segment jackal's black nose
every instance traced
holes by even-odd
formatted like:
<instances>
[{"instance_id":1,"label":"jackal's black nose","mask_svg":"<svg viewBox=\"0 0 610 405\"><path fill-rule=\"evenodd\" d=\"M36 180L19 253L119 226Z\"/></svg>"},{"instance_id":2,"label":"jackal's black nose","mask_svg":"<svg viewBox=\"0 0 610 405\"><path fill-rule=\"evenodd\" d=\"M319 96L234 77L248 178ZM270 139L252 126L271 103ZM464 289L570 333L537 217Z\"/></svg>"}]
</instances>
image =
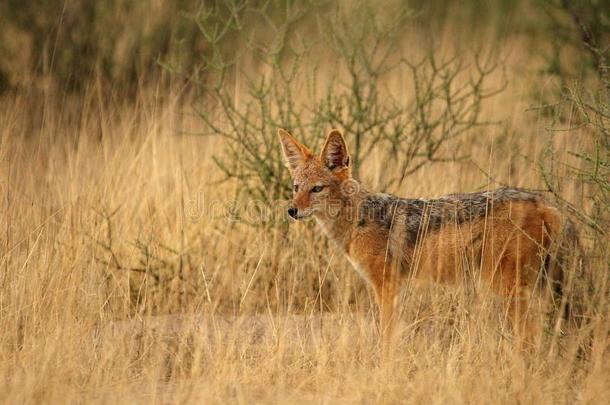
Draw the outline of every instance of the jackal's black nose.
<instances>
[{"instance_id":1,"label":"jackal's black nose","mask_svg":"<svg viewBox=\"0 0 610 405\"><path fill-rule=\"evenodd\" d=\"M288 208L288 215L291 217L296 219L297 217L298 209L295 207L292 207Z\"/></svg>"}]
</instances>

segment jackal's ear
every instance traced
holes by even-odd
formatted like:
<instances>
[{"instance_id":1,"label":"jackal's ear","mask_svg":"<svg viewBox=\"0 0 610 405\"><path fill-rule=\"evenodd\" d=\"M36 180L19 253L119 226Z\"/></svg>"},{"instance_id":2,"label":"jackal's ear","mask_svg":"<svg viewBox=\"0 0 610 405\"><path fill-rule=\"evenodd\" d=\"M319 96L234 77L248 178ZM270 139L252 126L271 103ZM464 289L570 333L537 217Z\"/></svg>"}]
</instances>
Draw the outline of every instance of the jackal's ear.
<instances>
[{"instance_id":1,"label":"jackal's ear","mask_svg":"<svg viewBox=\"0 0 610 405\"><path fill-rule=\"evenodd\" d=\"M339 130L333 129L328 135L321 153L320 157L327 167L331 170L338 168L342 168L349 167L350 159L346 144L342 134Z\"/></svg>"},{"instance_id":2,"label":"jackal's ear","mask_svg":"<svg viewBox=\"0 0 610 405\"><path fill-rule=\"evenodd\" d=\"M311 156L311 152L306 147L300 143L291 135L286 131L282 129L278 129L278 135L280 139L284 156L288 164L290 171L294 171L298 167L303 164L308 157Z\"/></svg>"}]
</instances>

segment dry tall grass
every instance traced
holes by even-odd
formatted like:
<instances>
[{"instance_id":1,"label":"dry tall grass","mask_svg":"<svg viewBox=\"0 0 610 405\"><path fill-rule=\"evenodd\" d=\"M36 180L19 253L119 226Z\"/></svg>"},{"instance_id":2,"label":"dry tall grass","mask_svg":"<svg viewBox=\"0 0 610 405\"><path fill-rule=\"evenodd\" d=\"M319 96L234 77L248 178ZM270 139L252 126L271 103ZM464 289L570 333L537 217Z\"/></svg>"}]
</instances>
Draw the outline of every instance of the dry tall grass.
<instances>
[{"instance_id":1,"label":"dry tall grass","mask_svg":"<svg viewBox=\"0 0 610 405\"><path fill-rule=\"evenodd\" d=\"M315 227L297 223L288 230L264 232L231 220L230 205L239 191L233 184L216 184L219 174L211 158L223 150L219 140L186 135L197 132L199 123L185 114L181 94L143 90L135 105L100 105L95 86L80 100L63 100L57 95L32 96L24 93L5 97L0 104L0 264L1 272L0 301L0 396L2 403L131 402L241 402L558 403L610 403L610 347L607 299L591 311L595 316L590 325L565 337L548 336L543 346L527 354L515 349L494 297L482 297L460 288L422 285L408 286L402 299L400 332L391 362L380 364L371 298L363 283ZM433 164L411 177L397 193L407 196L433 196L456 191L467 191L502 182L517 186L537 187L536 159L546 139L544 118L525 112L537 75L518 38L506 45L509 89L483 107L490 117L504 120L505 125L474 133L460 146L471 151L472 163ZM373 189L385 174L381 156L367 168L367 184ZM590 262L604 283L606 270L603 258ZM567 199L582 201L577 189L565 190Z\"/></svg>"}]
</instances>

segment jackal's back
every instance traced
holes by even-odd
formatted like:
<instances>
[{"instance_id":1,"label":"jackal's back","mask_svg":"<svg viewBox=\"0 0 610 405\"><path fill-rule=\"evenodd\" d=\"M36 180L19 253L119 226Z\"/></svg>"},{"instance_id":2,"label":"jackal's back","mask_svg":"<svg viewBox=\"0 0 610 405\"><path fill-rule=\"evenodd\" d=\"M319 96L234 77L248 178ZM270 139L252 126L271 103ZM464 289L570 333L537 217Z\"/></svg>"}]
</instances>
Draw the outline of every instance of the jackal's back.
<instances>
[{"instance_id":1,"label":"jackal's back","mask_svg":"<svg viewBox=\"0 0 610 405\"><path fill-rule=\"evenodd\" d=\"M371 261L372 257L383 253L385 263L397 269L403 275L415 272L422 276L440 281L454 281L463 277L465 270L479 268L483 277L494 283L499 283L502 290L512 288L516 280L524 284L529 284L539 277L539 272L552 248L552 243L561 239L566 224L557 209L539 193L522 189L504 188L498 190L464 194L454 194L435 199L405 199L385 194L369 194L363 198L359 210L355 243L351 250L365 262ZM388 247L380 252L371 252L381 245Z\"/></svg>"},{"instance_id":2,"label":"jackal's back","mask_svg":"<svg viewBox=\"0 0 610 405\"><path fill-rule=\"evenodd\" d=\"M363 227L372 223L386 229L403 225L408 241L413 243L424 233L439 231L443 226L458 225L475 221L491 213L494 207L511 202L535 202L543 200L540 194L525 190L510 188L504 188L493 191L461 194L452 194L436 199L407 199L381 193L371 194L364 198L360 207L358 226Z\"/></svg>"}]
</instances>

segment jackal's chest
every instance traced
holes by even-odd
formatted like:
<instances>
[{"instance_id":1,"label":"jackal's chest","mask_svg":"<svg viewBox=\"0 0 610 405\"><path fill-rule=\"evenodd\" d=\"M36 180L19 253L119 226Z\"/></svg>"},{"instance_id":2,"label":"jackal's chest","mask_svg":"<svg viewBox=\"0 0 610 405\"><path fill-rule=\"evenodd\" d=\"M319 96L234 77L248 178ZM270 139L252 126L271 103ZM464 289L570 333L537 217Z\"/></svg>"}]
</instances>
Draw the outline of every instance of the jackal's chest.
<instances>
[{"instance_id":1,"label":"jackal's chest","mask_svg":"<svg viewBox=\"0 0 610 405\"><path fill-rule=\"evenodd\" d=\"M343 252L352 266L361 277L370 282L377 278L376 273L383 272L385 259L387 258L387 232L374 226L360 227L349 224L330 223L318 218L318 223L320 227L336 248Z\"/></svg>"},{"instance_id":2,"label":"jackal's chest","mask_svg":"<svg viewBox=\"0 0 610 405\"><path fill-rule=\"evenodd\" d=\"M366 270L365 269L359 260L355 257L347 253L345 255L348 260L358 275L364 279L370 282L371 278L370 276L370 272Z\"/></svg>"},{"instance_id":3,"label":"jackal's chest","mask_svg":"<svg viewBox=\"0 0 610 405\"><path fill-rule=\"evenodd\" d=\"M364 230L355 229L350 240L346 247L345 252L351 264L359 274L368 281L373 281L379 278L382 274L391 272L392 258L389 247L388 234L381 229L373 229L369 228Z\"/></svg>"}]
</instances>

